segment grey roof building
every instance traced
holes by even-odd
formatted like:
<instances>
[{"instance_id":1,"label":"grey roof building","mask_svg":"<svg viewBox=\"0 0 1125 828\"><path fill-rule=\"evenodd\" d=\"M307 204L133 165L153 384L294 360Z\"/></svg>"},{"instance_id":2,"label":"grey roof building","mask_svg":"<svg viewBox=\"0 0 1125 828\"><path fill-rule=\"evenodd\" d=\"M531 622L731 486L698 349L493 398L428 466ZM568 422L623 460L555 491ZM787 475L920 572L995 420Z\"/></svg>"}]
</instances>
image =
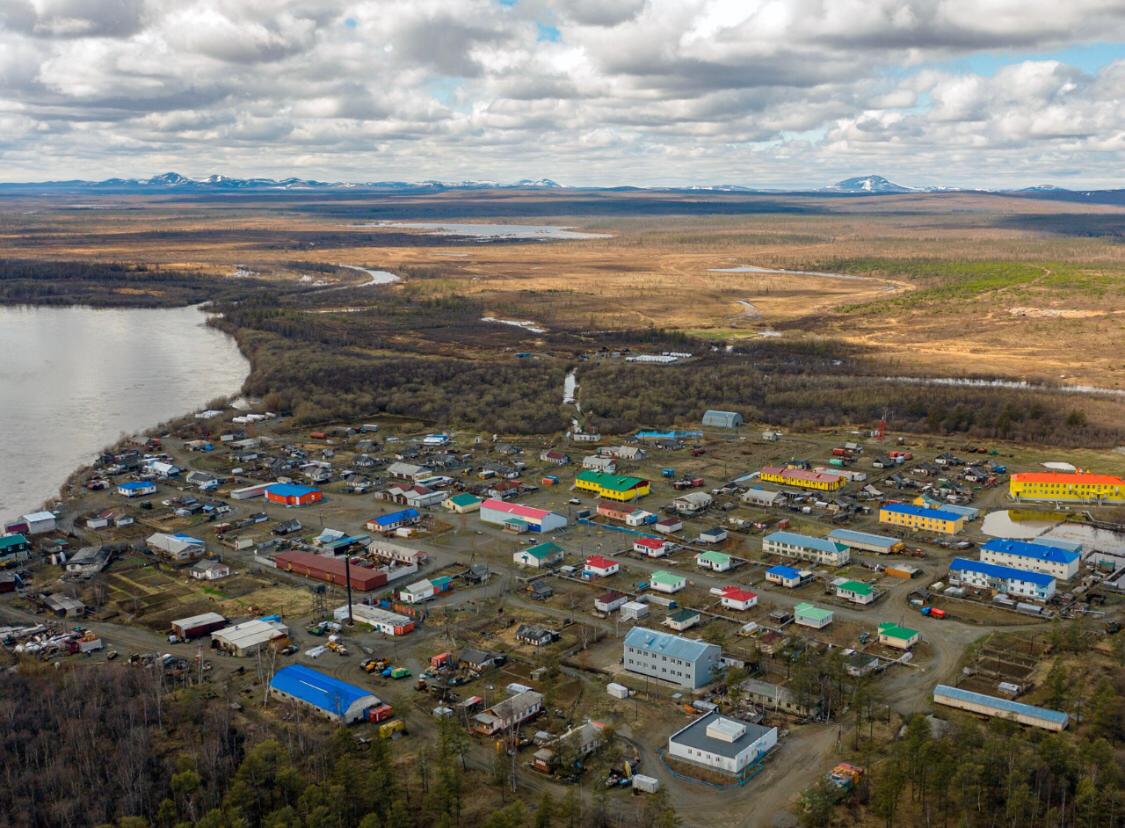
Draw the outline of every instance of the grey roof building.
<instances>
[{"instance_id":1,"label":"grey roof building","mask_svg":"<svg viewBox=\"0 0 1125 828\"><path fill-rule=\"evenodd\" d=\"M701 717L670 736L668 742L668 754L677 759L737 776L748 767L757 762L777 744L777 729L723 716L716 710Z\"/></svg>"},{"instance_id":2,"label":"grey roof building","mask_svg":"<svg viewBox=\"0 0 1125 828\"><path fill-rule=\"evenodd\" d=\"M717 410L707 410L703 416L702 421L702 425L706 426L724 428L736 428L743 424L744 420L741 414L736 412Z\"/></svg>"},{"instance_id":3,"label":"grey roof building","mask_svg":"<svg viewBox=\"0 0 1125 828\"><path fill-rule=\"evenodd\" d=\"M686 688L695 689L711 682L720 666L721 648L717 645L640 627L630 629L624 640L623 664L626 670L673 683Z\"/></svg>"}]
</instances>

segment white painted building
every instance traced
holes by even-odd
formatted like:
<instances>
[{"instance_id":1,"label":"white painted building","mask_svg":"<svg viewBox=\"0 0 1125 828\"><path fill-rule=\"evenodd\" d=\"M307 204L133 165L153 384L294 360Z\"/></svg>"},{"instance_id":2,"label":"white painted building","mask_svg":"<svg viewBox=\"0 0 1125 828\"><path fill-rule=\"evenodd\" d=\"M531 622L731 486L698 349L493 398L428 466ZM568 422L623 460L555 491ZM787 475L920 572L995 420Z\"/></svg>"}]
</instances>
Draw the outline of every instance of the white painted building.
<instances>
[{"instance_id":1,"label":"white painted building","mask_svg":"<svg viewBox=\"0 0 1125 828\"><path fill-rule=\"evenodd\" d=\"M668 755L676 759L736 776L768 753L777 743L777 728L763 726L724 716L717 712L710 712L669 736Z\"/></svg>"}]
</instances>

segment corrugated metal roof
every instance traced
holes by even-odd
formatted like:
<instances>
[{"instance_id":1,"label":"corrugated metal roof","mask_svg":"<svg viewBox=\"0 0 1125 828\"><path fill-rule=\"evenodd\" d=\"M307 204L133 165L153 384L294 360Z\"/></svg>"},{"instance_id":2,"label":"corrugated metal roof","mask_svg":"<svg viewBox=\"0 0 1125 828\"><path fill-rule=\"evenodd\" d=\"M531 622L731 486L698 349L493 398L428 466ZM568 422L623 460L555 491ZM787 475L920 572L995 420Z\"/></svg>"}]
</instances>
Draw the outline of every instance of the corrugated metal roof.
<instances>
[{"instance_id":1,"label":"corrugated metal roof","mask_svg":"<svg viewBox=\"0 0 1125 828\"><path fill-rule=\"evenodd\" d=\"M764 540L787 544L834 554L840 552L846 551L846 546L828 539L815 537L802 534L784 531L778 531L766 536Z\"/></svg>"},{"instance_id":2,"label":"corrugated metal roof","mask_svg":"<svg viewBox=\"0 0 1125 828\"><path fill-rule=\"evenodd\" d=\"M718 645L673 635L641 627L635 627L628 632L624 640L625 645L649 652L694 662L713 650L717 655L719 651Z\"/></svg>"},{"instance_id":3,"label":"corrugated metal roof","mask_svg":"<svg viewBox=\"0 0 1125 828\"><path fill-rule=\"evenodd\" d=\"M378 526L386 526L417 518L421 515L416 508L408 508L376 517L371 520Z\"/></svg>"},{"instance_id":4,"label":"corrugated metal roof","mask_svg":"<svg viewBox=\"0 0 1125 828\"><path fill-rule=\"evenodd\" d=\"M275 483L266 487L266 492L275 496L282 497L298 497L313 493L319 490L314 488L297 484Z\"/></svg>"},{"instance_id":5,"label":"corrugated metal roof","mask_svg":"<svg viewBox=\"0 0 1125 828\"><path fill-rule=\"evenodd\" d=\"M993 539L985 543L981 549L984 550L1042 561L1055 563L1068 564L1078 560L1079 556L1076 552L1042 543L1031 543L1019 540Z\"/></svg>"},{"instance_id":6,"label":"corrugated metal roof","mask_svg":"<svg viewBox=\"0 0 1125 828\"><path fill-rule=\"evenodd\" d=\"M1068 713L1031 705L1011 700L966 690L959 688L940 684L934 687L934 700L939 701L943 697L994 707L996 709L1040 719L1065 726L1069 720Z\"/></svg>"},{"instance_id":7,"label":"corrugated metal roof","mask_svg":"<svg viewBox=\"0 0 1125 828\"><path fill-rule=\"evenodd\" d=\"M276 672L270 683L270 687L335 715L342 716L357 702L369 699L371 706L377 705L379 700L363 688L348 683L303 665L296 664L284 667Z\"/></svg>"},{"instance_id":8,"label":"corrugated metal roof","mask_svg":"<svg viewBox=\"0 0 1125 828\"><path fill-rule=\"evenodd\" d=\"M779 565L770 568L766 571L766 575L771 574L785 578L794 578L799 577L799 572L797 569L785 566Z\"/></svg>"},{"instance_id":9,"label":"corrugated metal roof","mask_svg":"<svg viewBox=\"0 0 1125 828\"><path fill-rule=\"evenodd\" d=\"M896 513L947 521L956 521L962 518L963 516L953 512L940 509L931 509L910 504L896 503L887 503L882 506L880 510Z\"/></svg>"},{"instance_id":10,"label":"corrugated metal roof","mask_svg":"<svg viewBox=\"0 0 1125 828\"><path fill-rule=\"evenodd\" d=\"M846 545L849 541L885 546L889 548L902 543L900 539L893 537L847 529L835 529L829 533L828 538Z\"/></svg>"},{"instance_id":11,"label":"corrugated metal roof","mask_svg":"<svg viewBox=\"0 0 1125 828\"><path fill-rule=\"evenodd\" d=\"M1011 481L1015 483L1031 483L1065 485L1125 485L1125 479L1116 476L1078 472L1071 473L1057 472L1024 472L1011 474Z\"/></svg>"},{"instance_id":12,"label":"corrugated metal roof","mask_svg":"<svg viewBox=\"0 0 1125 828\"><path fill-rule=\"evenodd\" d=\"M652 572L649 581L664 584L673 585L685 582L684 576L664 570L660 570Z\"/></svg>"},{"instance_id":13,"label":"corrugated metal roof","mask_svg":"<svg viewBox=\"0 0 1125 828\"><path fill-rule=\"evenodd\" d=\"M1051 584L1055 579L1050 575L974 560L962 558L954 558L950 564L949 571L964 571L977 572L997 578L1023 581L1045 587Z\"/></svg>"},{"instance_id":14,"label":"corrugated metal roof","mask_svg":"<svg viewBox=\"0 0 1125 828\"><path fill-rule=\"evenodd\" d=\"M811 618L818 620L822 620L833 617L834 613L830 610L818 607L812 604L806 603L799 603L794 608L794 612L796 616Z\"/></svg>"},{"instance_id":15,"label":"corrugated metal roof","mask_svg":"<svg viewBox=\"0 0 1125 828\"><path fill-rule=\"evenodd\" d=\"M919 634L917 630L898 625L892 622L885 622L878 625L878 632L882 635L902 640L908 640Z\"/></svg>"},{"instance_id":16,"label":"corrugated metal roof","mask_svg":"<svg viewBox=\"0 0 1125 828\"><path fill-rule=\"evenodd\" d=\"M583 470L576 475L576 479L595 484L603 488L615 491L625 491L648 483L645 479L633 476L614 475L594 470Z\"/></svg>"},{"instance_id":17,"label":"corrugated metal roof","mask_svg":"<svg viewBox=\"0 0 1125 828\"><path fill-rule=\"evenodd\" d=\"M549 511L520 504L507 502L502 500L493 498L485 501L480 505L482 509L495 511L530 520L538 521L553 513Z\"/></svg>"}]
</instances>

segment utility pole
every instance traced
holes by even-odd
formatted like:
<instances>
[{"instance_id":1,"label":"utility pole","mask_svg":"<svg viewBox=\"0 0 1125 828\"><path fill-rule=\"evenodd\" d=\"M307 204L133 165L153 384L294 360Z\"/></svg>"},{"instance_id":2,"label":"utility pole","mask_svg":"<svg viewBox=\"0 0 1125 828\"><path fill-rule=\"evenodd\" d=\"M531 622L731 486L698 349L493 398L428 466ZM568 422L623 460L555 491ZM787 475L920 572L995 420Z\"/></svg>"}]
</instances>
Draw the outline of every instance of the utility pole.
<instances>
[{"instance_id":1,"label":"utility pole","mask_svg":"<svg viewBox=\"0 0 1125 828\"><path fill-rule=\"evenodd\" d=\"M354 623L352 609L352 594L350 572L350 554L345 555L345 571L347 599L347 611L348 625L353 627Z\"/></svg>"}]
</instances>

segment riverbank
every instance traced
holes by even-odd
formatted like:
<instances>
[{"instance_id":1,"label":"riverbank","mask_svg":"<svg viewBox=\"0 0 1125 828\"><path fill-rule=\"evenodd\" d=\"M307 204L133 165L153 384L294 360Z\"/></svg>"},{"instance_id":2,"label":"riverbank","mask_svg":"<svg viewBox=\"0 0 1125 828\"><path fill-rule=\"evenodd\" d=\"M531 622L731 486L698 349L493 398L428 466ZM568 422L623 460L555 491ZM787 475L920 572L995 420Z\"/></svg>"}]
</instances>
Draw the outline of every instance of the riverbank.
<instances>
[{"instance_id":1,"label":"riverbank","mask_svg":"<svg viewBox=\"0 0 1125 828\"><path fill-rule=\"evenodd\" d=\"M0 307L0 350L7 355L0 367L0 453L6 460L0 467L0 517L7 518L33 510L55 496L78 467L88 465L99 451L121 439L196 410L213 400L237 396L252 367L234 339L210 324L199 306L160 309L148 308L30 307Z\"/></svg>"}]
</instances>

